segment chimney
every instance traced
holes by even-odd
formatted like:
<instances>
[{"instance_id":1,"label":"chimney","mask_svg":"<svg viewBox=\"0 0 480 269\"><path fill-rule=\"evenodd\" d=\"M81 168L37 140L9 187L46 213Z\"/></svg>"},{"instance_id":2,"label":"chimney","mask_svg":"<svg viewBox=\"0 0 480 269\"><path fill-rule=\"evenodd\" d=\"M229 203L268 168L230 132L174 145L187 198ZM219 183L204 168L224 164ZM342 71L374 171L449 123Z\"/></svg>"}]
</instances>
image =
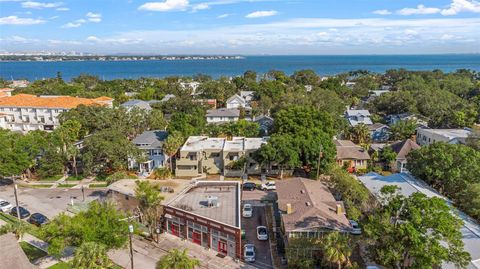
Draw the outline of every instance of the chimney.
<instances>
[{"instance_id":1,"label":"chimney","mask_svg":"<svg viewBox=\"0 0 480 269\"><path fill-rule=\"evenodd\" d=\"M287 214L291 214L293 210L292 209L292 205L289 203L286 204L287 210Z\"/></svg>"},{"instance_id":2,"label":"chimney","mask_svg":"<svg viewBox=\"0 0 480 269\"><path fill-rule=\"evenodd\" d=\"M338 215L342 215L344 213L343 210L342 206L341 204L337 204L336 207L337 216Z\"/></svg>"}]
</instances>

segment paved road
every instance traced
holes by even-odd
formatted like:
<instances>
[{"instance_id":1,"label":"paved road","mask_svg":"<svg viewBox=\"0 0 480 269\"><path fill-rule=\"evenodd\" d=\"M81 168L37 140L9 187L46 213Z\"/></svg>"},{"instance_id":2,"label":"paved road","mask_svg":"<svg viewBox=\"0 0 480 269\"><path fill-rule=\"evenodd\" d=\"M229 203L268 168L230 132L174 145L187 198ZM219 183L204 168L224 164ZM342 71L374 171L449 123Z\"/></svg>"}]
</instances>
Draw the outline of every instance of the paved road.
<instances>
[{"instance_id":1,"label":"paved road","mask_svg":"<svg viewBox=\"0 0 480 269\"><path fill-rule=\"evenodd\" d=\"M19 204L27 209L32 213L39 212L51 219L60 213L66 211L68 205L72 200L79 202L83 200L81 189L47 189L25 188L19 187L18 194ZM0 184L0 199L8 200L11 204L15 204L13 184ZM104 196L104 190L99 190L85 189L85 201L91 201Z\"/></svg>"}]
</instances>

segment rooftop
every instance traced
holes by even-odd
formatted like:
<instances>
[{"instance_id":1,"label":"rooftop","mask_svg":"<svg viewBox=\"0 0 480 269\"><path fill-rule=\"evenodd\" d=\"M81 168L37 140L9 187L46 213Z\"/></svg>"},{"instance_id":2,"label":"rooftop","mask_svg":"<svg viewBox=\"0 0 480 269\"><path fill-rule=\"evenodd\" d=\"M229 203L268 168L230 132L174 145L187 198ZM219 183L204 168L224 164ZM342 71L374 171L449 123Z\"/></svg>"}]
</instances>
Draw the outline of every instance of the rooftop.
<instances>
[{"instance_id":1,"label":"rooftop","mask_svg":"<svg viewBox=\"0 0 480 269\"><path fill-rule=\"evenodd\" d=\"M146 101L133 99L121 104L120 106L127 108L134 107L138 107L138 108L150 110L151 108L149 103L147 102Z\"/></svg>"},{"instance_id":2,"label":"rooftop","mask_svg":"<svg viewBox=\"0 0 480 269\"><path fill-rule=\"evenodd\" d=\"M409 152L413 150L419 149L420 147L417 143L410 139L406 139L406 140L396 142L391 145L392 150L396 153L397 153L397 159L405 159Z\"/></svg>"},{"instance_id":3,"label":"rooftop","mask_svg":"<svg viewBox=\"0 0 480 269\"><path fill-rule=\"evenodd\" d=\"M238 228L240 228L240 183L232 181L197 181L192 185L170 201L167 205L174 208L178 209L206 218ZM209 206L208 199L215 197L219 203L215 206Z\"/></svg>"},{"instance_id":4,"label":"rooftop","mask_svg":"<svg viewBox=\"0 0 480 269\"><path fill-rule=\"evenodd\" d=\"M347 109L346 113L348 117L349 116L363 116L368 117L370 116L370 112L367 110L353 110Z\"/></svg>"},{"instance_id":5,"label":"rooftop","mask_svg":"<svg viewBox=\"0 0 480 269\"><path fill-rule=\"evenodd\" d=\"M471 130L467 129L421 129L422 131L423 132L435 134L443 136L451 140L451 139L458 138L467 138L471 132Z\"/></svg>"},{"instance_id":6,"label":"rooftop","mask_svg":"<svg viewBox=\"0 0 480 269\"><path fill-rule=\"evenodd\" d=\"M334 140L335 146L336 144L337 155L337 159L351 159L364 160L368 160L371 158L370 157L367 151L361 147L353 143L352 141L348 140Z\"/></svg>"},{"instance_id":7,"label":"rooftop","mask_svg":"<svg viewBox=\"0 0 480 269\"><path fill-rule=\"evenodd\" d=\"M374 131L381 128L390 128L386 125L381 123L375 123L373 124L367 126L367 127L370 131Z\"/></svg>"},{"instance_id":8,"label":"rooftop","mask_svg":"<svg viewBox=\"0 0 480 269\"><path fill-rule=\"evenodd\" d=\"M240 115L240 110L238 109L233 109L221 108L219 109L215 109L207 110L207 112L206 116L209 117L239 117Z\"/></svg>"},{"instance_id":9,"label":"rooftop","mask_svg":"<svg viewBox=\"0 0 480 269\"><path fill-rule=\"evenodd\" d=\"M149 131L146 131L134 138L132 142L137 145L141 144L140 145L139 148L149 148L147 149L154 148L161 148L168 135L169 134L165 131L157 130L153 130Z\"/></svg>"},{"instance_id":10,"label":"rooftop","mask_svg":"<svg viewBox=\"0 0 480 269\"><path fill-rule=\"evenodd\" d=\"M351 227L344 213L337 214L337 204L343 206L342 202L337 202L331 193L325 185L319 181L312 180L304 178L293 178L276 182L279 208L283 211L287 211L287 204L290 204L293 213L287 214L282 214L285 231L307 231L313 229L323 228L339 230L349 230Z\"/></svg>"},{"instance_id":11,"label":"rooftop","mask_svg":"<svg viewBox=\"0 0 480 269\"><path fill-rule=\"evenodd\" d=\"M46 108L67 108L65 109L75 108L80 105L104 105L108 102L113 101L113 99L108 97L101 97L94 99L82 98L78 97L66 96L39 96L27 94L18 94L18 95L3 97L0 100L0 107L23 107Z\"/></svg>"},{"instance_id":12,"label":"rooftop","mask_svg":"<svg viewBox=\"0 0 480 269\"><path fill-rule=\"evenodd\" d=\"M14 234L12 233L8 233L0 236L0 260L3 268L28 269L33 269L38 267L31 264L23 250L21 248Z\"/></svg>"},{"instance_id":13,"label":"rooftop","mask_svg":"<svg viewBox=\"0 0 480 269\"><path fill-rule=\"evenodd\" d=\"M267 138L254 138L234 137L230 140L223 138L210 138L206 136L190 136L180 150L185 151L195 151L195 152L212 149L215 150L237 151L252 150L257 149L267 142Z\"/></svg>"}]
</instances>

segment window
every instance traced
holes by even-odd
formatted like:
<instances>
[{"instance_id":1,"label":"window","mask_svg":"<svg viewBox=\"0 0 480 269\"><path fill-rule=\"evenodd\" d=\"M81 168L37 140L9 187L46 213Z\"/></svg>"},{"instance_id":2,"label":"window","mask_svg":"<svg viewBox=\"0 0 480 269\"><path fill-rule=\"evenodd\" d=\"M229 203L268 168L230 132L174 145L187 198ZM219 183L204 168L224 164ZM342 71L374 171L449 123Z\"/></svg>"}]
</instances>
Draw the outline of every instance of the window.
<instances>
[{"instance_id":1,"label":"window","mask_svg":"<svg viewBox=\"0 0 480 269\"><path fill-rule=\"evenodd\" d=\"M220 153L216 153L215 152L211 153L210 157L212 158L216 158L220 156Z\"/></svg>"}]
</instances>

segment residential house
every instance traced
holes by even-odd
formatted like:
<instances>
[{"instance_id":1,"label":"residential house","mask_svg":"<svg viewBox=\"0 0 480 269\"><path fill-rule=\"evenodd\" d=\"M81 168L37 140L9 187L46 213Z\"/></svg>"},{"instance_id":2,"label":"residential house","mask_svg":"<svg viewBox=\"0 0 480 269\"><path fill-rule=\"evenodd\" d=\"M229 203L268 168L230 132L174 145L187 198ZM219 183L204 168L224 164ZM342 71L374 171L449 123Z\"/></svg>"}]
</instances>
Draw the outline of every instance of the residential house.
<instances>
[{"instance_id":1,"label":"residential house","mask_svg":"<svg viewBox=\"0 0 480 269\"><path fill-rule=\"evenodd\" d=\"M0 129L7 129L7 114L0 113Z\"/></svg>"},{"instance_id":2,"label":"residential house","mask_svg":"<svg viewBox=\"0 0 480 269\"><path fill-rule=\"evenodd\" d=\"M417 144L422 146L431 144L437 142L445 142L451 144L466 144L466 139L472 132L470 128L458 129L437 129L417 128L417 133L416 140Z\"/></svg>"},{"instance_id":3,"label":"residential house","mask_svg":"<svg viewBox=\"0 0 480 269\"><path fill-rule=\"evenodd\" d=\"M339 166L346 167L349 172L354 172L360 169L367 169L368 163L370 157L367 151L363 148L355 144L349 140L334 140L336 147L337 154L336 157L336 161Z\"/></svg>"},{"instance_id":4,"label":"residential house","mask_svg":"<svg viewBox=\"0 0 480 269\"><path fill-rule=\"evenodd\" d=\"M68 96L39 96L27 94L19 94L17 95L0 97L0 113L6 114L6 128L14 131L27 132L33 130L41 130L50 131L60 125L58 117L61 113L77 107L81 105L88 105L86 106L96 105L112 107L113 103L113 99L108 97L101 97L93 99L83 98Z\"/></svg>"},{"instance_id":5,"label":"residential house","mask_svg":"<svg viewBox=\"0 0 480 269\"><path fill-rule=\"evenodd\" d=\"M366 124L364 125L369 125L373 124L372 120L370 118L371 113L367 110L352 110L348 108L347 107L347 111L345 113L345 117L348 121L351 126L353 127L361 123Z\"/></svg>"},{"instance_id":6,"label":"residential house","mask_svg":"<svg viewBox=\"0 0 480 269\"><path fill-rule=\"evenodd\" d=\"M132 141L137 147L145 152L145 156L148 159L144 162L140 163L133 159L129 159L128 168L131 169L138 169L139 174L147 174L151 173L154 169L159 168L166 166L169 157L164 153L163 148L163 144L168 136L167 131L153 130L151 131L146 131L141 134L132 140Z\"/></svg>"},{"instance_id":7,"label":"residential house","mask_svg":"<svg viewBox=\"0 0 480 269\"><path fill-rule=\"evenodd\" d=\"M149 103L147 102L146 101L133 99L121 104L120 106L124 108L128 111L130 111L135 108L149 111L152 109Z\"/></svg>"},{"instance_id":8,"label":"residential house","mask_svg":"<svg viewBox=\"0 0 480 269\"><path fill-rule=\"evenodd\" d=\"M247 107L247 102L244 98L237 94L235 94L226 100L226 108L229 109L238 109Z\"/></svg>"},{"instance_id":9,"label":"residential house","mask_svg":"<svg viewBox=\"0 0 480 269\"><path fill-rule=\"evenodd\" d=\"M25 88L31 83L27 80L13 80L10 84L9 86L13 88Z\"/></svg>"},{"instance_id":10,"label":"residential house","mask_svg":"<svg viewBox=\"0 0 480 269\"><path fill-rule=\"evenodd\" d=\"M221 123L238 121L240 116L240 110L236 108L231 109L225 108L221 108L219 109L215 109L207 110L206 119L208 124L209 123Z\"/></svg>"},{"instance_id":11,"label":"residential house","mask_svg":"<svg viewBox=\"0 0 480 269\"><path fill-rule=\"evenodd\" d=\"M176 96L172 94L167 94L159 101L162 102L166 102L170 100L175 98Z\"/></svg>"},{"instance_id":12,"label":"residential house","mask_svg":"<svg viewBox=\"0 0 480 269\"><path fill-rule=\"evenodd\" d=\"M274 120L272 117L266 115L262 115L258 117L255 117L253 121L259 124L262 134L263 135L265 136L269 134L273 126Z\"/></svg>"},{"instance_id":13,"label":"residential house","mask_svg":"<svg viewBox=\"0 0 480 269\"><path fill-rule=\"evenodd\" d=\"M388 141L390 137L390 129L387 125L379 123L375 123L367 126L370 132L370 135L373 142L381 142Z\"/></svg>"},{"instance_id":14,"label":"residential house","mask_svg":"<svg viewBox=\"0 0 480 269\"><path fill-rule=\"evenodd\" d=\"M416 142L411 139L405 139L407 140L395 142L390 146L395 153L397 154L395 162L395 169L396 171L401 173L408 172L406 168L407 160L407 155L412 151L420 148L420 147Z\"/></svg>"},{"instance_id":15,"label":"residential house","mask_svg":"<svg viewBox=\"0 0 480 269\"><path fill-rule=\"evenodd\" d=\"M176 196L165 204L163 209L164 231L192 243L217 252L221 255L238 259L242 257L241 220L241 186L239 181L195 181Z\"/></svg>"},{"instance_id":16,"label":"residential house","mask_svg":"<svg viewBox=\"0 0 480 269\"><path fill-rule=\"evenodd\" d=\"M281 227L286 243L291 239L298 238L320 238L325 234L333 231L346 232L350 232L352 228L345 214L344 206L341 201L336 201L334 197L326 186L320 181L297 177L276 182L276 189L278 200L278 206L281 213Z\"/></svg>"},{"instance_id":17,"label":"residential house","mask_svg":"<svg viewBox=\"0 0 480 269\"><path fill-rule=\"evenodd\" d=\"M245 174L260 174L262 169L252 158L254 152L260 148L262 144L268 143L266 138L252 138L234 137L230 139L222 138L210 138L206 136L190 136L180 150L179 157L176 162L176 176L181 177L195 177L205 173L208 174L219 174L223 173L226 176L241 176ZM232 162L243 160L243 165L237 167L232 164Z\"/></svg>"},{"instance_id":18,"label":"residential house","mask_svg":"<svg viewBox=\"0 0 480 269\"><path fill-rule=\"evenodd\" d=\"M395 114L389 115L385 117L386 122L390 125L396 124L397 122L402 121L410 120L416 122L418 126L428 126L428 121L429 120L424 117L413 113L405 112L406 113Z\"/></svg>"},{"instance_id":19,"label":"residential house","mask_svg":"<svg viewBox=\"0 0 480 269\"><path fill-rule=\"evenodd\" d=\"M11 94L14 90L15 89L7 88L1 88L0 91L0 98L3 97L8 97L13 95Z\"/></svg>"}]
</instances>

